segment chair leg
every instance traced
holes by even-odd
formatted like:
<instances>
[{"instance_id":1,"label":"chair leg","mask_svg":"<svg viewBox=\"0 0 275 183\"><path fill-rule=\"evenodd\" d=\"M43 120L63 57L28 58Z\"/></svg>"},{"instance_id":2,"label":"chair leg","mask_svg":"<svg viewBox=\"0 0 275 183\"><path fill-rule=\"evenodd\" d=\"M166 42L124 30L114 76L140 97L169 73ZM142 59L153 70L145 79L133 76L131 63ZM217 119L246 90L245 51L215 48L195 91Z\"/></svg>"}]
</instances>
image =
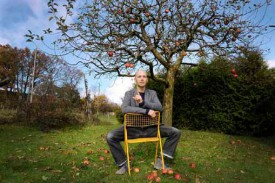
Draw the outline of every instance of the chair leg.
<instances>
[{"instance_id":1,"label":"chair leg","mask_svg":"<svg viewBox=\"0 0 275 183\"><path fill-rule=\"evenodd\" d=\"M126 147L127 163L128 167L128 174L131 175L130 168L131 170L130 163L129 158L130 160L129 155L129 148L128 143L125 143Z\"/></svg>"},{"instance_id":2,"label":"chair leg","mask_svg":"<svg viewBox=\"0 0 275 183\"><path fill-rule=\"evenodd\" d=\"M155 156L155 160L154 162L155 164L158 156L158 150L159 142L156 142L156 147Z\"/></svg>"},{"instance_id":3,"label":"chair leg","mask_svg":"<svg viewBox=\"0 0 275 183\"><path fill-rule=\"evenodd\" d=\"M162 145L161 140L159 141L160 145L160 151L162 163L162 169L164 169L165 168L164 159Z\"/></svg>"}]
</instances>

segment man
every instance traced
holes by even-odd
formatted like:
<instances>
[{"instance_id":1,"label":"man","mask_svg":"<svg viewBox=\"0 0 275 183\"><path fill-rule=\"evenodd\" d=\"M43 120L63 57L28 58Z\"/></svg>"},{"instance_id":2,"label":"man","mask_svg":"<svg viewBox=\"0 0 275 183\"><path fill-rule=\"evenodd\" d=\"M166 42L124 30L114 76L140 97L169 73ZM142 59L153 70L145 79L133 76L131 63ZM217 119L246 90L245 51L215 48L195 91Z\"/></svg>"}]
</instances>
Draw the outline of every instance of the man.
<instances>
[{"instance_id":1,"label":"man","mask_svg":"<svg viewBox=\"0 0 275 183\"><path fill-rule=\"evenodd\" d=\"M137 113L146 114L152 117L155 117L155 111L162 111L162 106L159 100L155 91L147 89L146 85L148 81L147 75L145 71L140 70L136 72L135 77L136 88L126 92L123 100L122 109L122 113ZM127 159L124 151L120 143L122 141L124 141L124 132L123 126L108 133L107 138L107 142L110 148L112 154L116 163L120 167L116 174L123 174L127 172ZM160 129L161 137L167 137L166 141L163 147L163 153L165 158L173 159L176 148L181 134L179 130L173 127L169 127L161 125ZM129 139L133 138L155 136L158 130L154 127L148 127L146 128L130 128L128 131L128 137ZM160 156L155 163L154 168L157 169L162 169L162 164Z\"/></svg>"}]
</instances>

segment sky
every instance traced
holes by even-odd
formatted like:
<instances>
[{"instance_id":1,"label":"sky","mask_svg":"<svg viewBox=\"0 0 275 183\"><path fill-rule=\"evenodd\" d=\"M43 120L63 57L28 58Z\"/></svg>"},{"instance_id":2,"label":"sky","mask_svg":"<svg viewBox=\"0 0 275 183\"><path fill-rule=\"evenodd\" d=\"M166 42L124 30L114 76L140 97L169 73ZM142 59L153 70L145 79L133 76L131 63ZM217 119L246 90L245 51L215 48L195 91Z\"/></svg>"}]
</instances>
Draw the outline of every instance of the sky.
<instances>
[{"instance_id":1,"label":"sky","mask_svg":"<svg viewBox=\"0 0 275 183\"><path fill-rule=\"evenodd\" d=\"M36 33L41 34L42 30L53 26L53 22L48 21L49 14L48 13L47 0L0 0L0 45L9 44L13 47L23 48L28 47L31 49L39 48L38 49L43 51L46 47L42 44L37 42L36 45L33 43L26 42L24 35L28 33L28 30L31 30ZM104 94L108 97L110 101L116 103L121 104L124 93L132 87L134 82L132 78L109 78L105 77L100 79L94 79L92 75L90 77L87 73L89 91L90 89L92 96L95 94ZM270 67L275 67L275 31L268 33L262 37L264 45L260 48L266 49L270 49L270 51L264 54L264 58L267 62ZM266 18L268 25L275 25L275 18L274 14L275 10L275 2L272 2L268 8L266 14ZM79 86L81 95L84 96L84 83L83 86ZM270 30L275 29L275 28L270 28Z\"/></svg>"}]
</instances>

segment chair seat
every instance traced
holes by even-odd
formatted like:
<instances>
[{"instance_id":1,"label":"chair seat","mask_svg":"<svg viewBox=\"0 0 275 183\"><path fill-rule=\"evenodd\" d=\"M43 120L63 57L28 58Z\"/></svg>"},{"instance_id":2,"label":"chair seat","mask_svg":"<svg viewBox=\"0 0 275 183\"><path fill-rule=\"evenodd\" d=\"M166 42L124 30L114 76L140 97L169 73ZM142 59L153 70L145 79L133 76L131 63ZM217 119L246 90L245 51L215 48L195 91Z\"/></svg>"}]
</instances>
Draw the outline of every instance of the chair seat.
<instances>
[{"instance_id":1,"label":"chair seat","mask_svg":"<svg viewBox=\"0 0 275 183\"><path fill-rule=\"evenodd\" d=\"M126 140L129 142L127 143L133 143L148 142L154 142L159 141L159 138L155 137L150 137L152 138L142 138L130 139Z\"/></svg>"}]
</instances>

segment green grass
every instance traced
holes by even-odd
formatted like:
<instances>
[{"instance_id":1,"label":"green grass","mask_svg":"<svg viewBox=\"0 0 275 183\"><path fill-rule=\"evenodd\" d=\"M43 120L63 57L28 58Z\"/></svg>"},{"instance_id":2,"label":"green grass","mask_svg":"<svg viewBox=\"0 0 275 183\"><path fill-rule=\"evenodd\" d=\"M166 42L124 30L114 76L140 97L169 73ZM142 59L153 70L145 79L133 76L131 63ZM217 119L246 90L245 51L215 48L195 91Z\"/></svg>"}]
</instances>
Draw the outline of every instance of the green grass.
<instances>
[{"instance_id":1,"label":"green grass","mask_svg":"<svg viewBox=\"0 0 275 183\"><path fill-rule=\"evenodd\" d=\"M146 176L153 170L151 163L153 161L154 145L149 143L131 145L130 152L134 155L133 167L139 167L141 171L138 174L133 172L131 176L126 175L118 176L114 174L117 168L114 164L111 154L104 154L104 150L108 148L105 137L108 132L120 126L112 116L110 120L113 125L87 125L81 128L67 128L63 130L55 131L44 133L35 129L17 125L0 125L0 182L6 183L29 182L48 182L52 183L57 182L89 182L93 183L102 182L117 182L121 183L128 182L147 182ZM269 159L271 156L275 156L275 138L257 138L227 135L216 133L182 130L182 136L177 151L175 159L169 162L174 171L182 174L184 178L183 182L206 182L217 183L223 182L254 183L266 183L275 181L275 162ZM161 182L178 182L172 176L164 175L160 175ZM82 163L85 158L89 158L90 164L84 167ZM191 169L188 164L195 162L197 166L195 169ZM233 144L229 143L231 140L235 141L239 140L242 142ZM99 156L104 156L105 160L101 161ZM86 154L92 149L93 154Z\"/></svg>"}]
</instances>

